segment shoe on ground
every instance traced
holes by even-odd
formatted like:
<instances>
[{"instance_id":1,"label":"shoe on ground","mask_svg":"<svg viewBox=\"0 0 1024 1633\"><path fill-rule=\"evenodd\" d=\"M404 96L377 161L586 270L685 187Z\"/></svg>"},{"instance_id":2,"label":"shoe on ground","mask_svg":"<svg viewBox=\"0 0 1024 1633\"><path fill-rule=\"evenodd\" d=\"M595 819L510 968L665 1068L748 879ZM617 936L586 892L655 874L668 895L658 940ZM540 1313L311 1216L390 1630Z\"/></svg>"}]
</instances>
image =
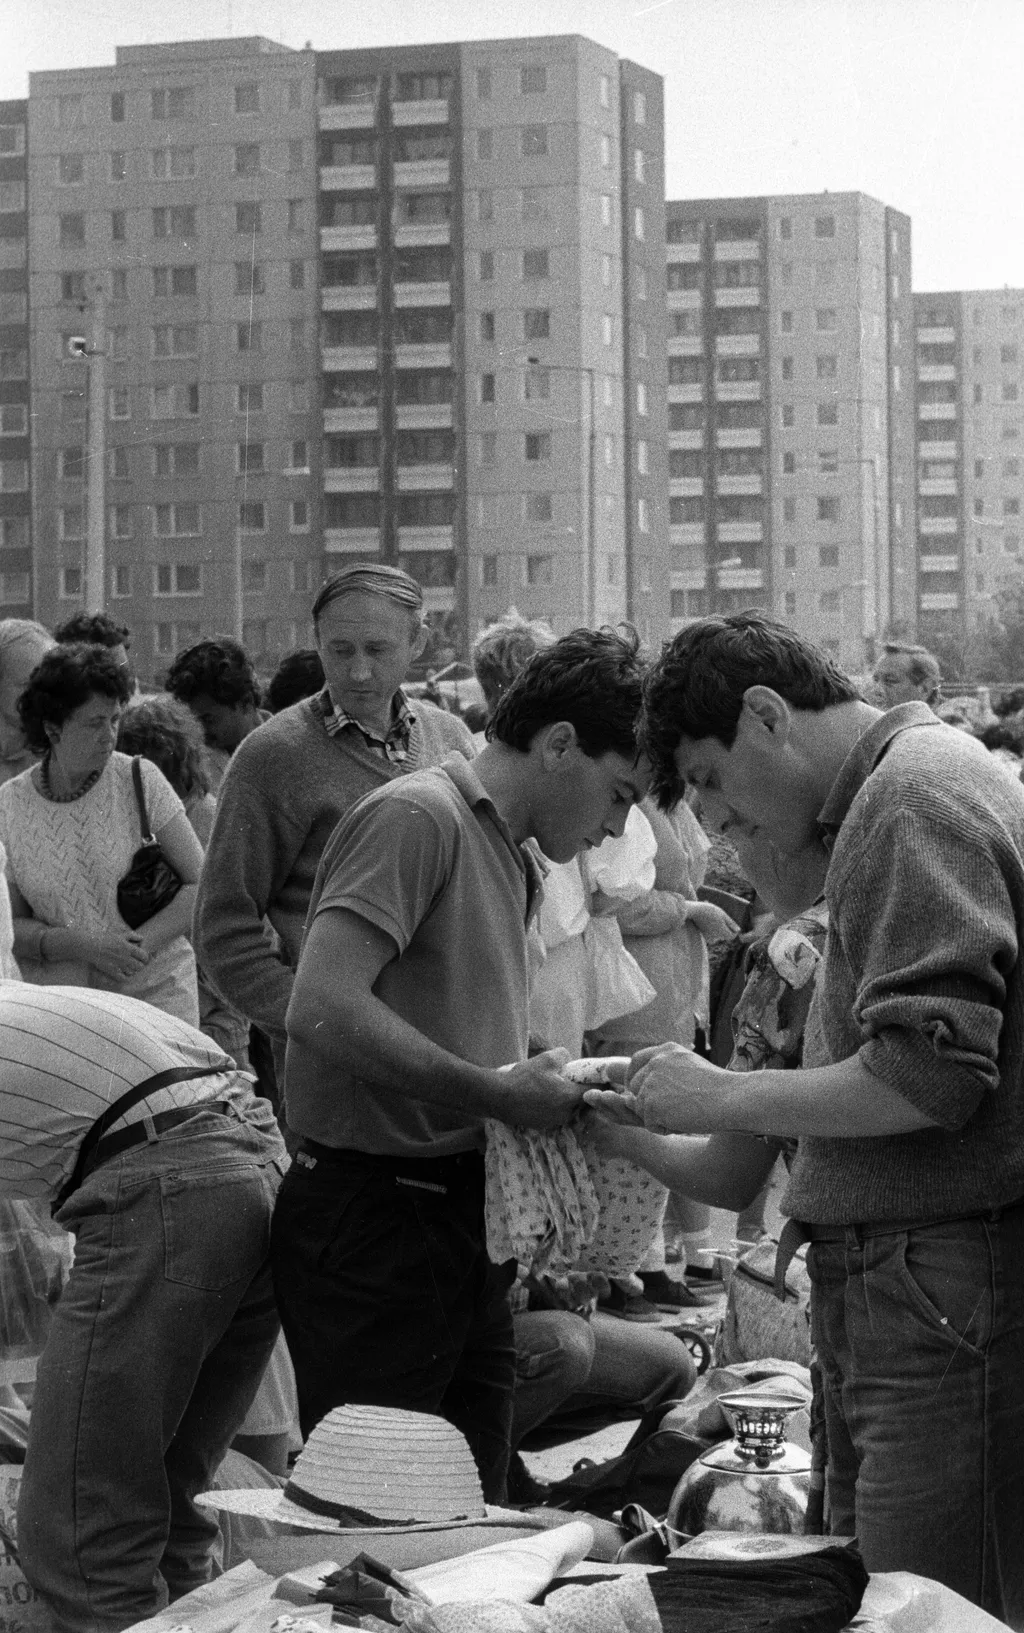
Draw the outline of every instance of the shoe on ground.
<instances>
[{"instance_id":1,"label":"shoe on ground","mask_svg":"<svg viewBox=\"0 0 1024 1633\"><path fill-rule=\"evenodd\" d=\"M639 1274L644 1287L644 1297L659 1308L670 1311L699 1306L700 1300L683 1282L677 1281L667 1275L665 1271L641 1272Z\"/></svg>"},{"instance_id":2,"label":"shoe on ground","mask_svg":"<svg viewBox=\"0 0 1024 1633\"><path fill-rule=\"evenodd\" d=\"M649 1323L660 1322L661 1316L656 1306L641 1294L629 1293L613 1282L607 1297L599 1299L598 1308L609 1314L624 1320L640 1323Z\"/></svg>"},{"instance_id":3,"label":"shoe on ground","mask_svg":"<svg viewBox=\"0 0 1024 1633\"><path fill-rule=\"evenodd\" d=\"M513 1506L543 1506L549 1498L551 1489L550 1483L538 1480L529 1472L524 1461L518 1452L513 1452L510 1459L507 1478L507 1492L509 1504Z\"/></svg>"}]
</instances>

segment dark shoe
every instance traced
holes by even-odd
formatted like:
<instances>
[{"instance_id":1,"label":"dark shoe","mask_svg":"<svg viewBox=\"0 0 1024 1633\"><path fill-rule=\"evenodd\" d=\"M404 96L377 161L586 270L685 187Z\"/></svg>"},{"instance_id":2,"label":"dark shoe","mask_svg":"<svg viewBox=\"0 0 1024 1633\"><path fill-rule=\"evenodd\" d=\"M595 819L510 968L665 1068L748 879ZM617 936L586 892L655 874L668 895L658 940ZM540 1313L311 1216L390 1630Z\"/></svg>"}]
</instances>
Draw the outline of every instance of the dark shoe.
<instances>
[{"instance_id":1,"label":"dark shoe","mask_svg":"<svg viewBox=\"0 0 1024 1633\"><path fill-rule=\"evenodd\" d=\"M507 1492L509 1504L513 1506L544 1506L550 1494L551 1488L549 1483L537 1480L531 1475L519 1453L513 1452L510 1459L507 1478Z\"/></svg>"},{"instance_id":2,"label":"dark shoe","mask_svg":"<svg viewBox=\"0 0 1024 1633\"><path fill-rule=\"evenodd\" d=\"M642 1295L625 1292L619 1285L613 1282L607 1297L598 1300L598 1308L609 1314L628 1321L643 1323L660 1322L661 1317L657 1308Z\"/></svg>"},{"instance_id":3,"label":"dark shoe","mask_svg":"<svg viewBox=\"0 0 1024 1633\"><path fill-rule=\"evenodd\" d=\"M671 1311L681 1308L691 1308L699 1305L700 1301L684 1282L677 1281L667 1275L665 1271L641 1272L639 1274L644 1287L644 1293L647 1300L660 1308Z\"/></svg>"}]
</instances>

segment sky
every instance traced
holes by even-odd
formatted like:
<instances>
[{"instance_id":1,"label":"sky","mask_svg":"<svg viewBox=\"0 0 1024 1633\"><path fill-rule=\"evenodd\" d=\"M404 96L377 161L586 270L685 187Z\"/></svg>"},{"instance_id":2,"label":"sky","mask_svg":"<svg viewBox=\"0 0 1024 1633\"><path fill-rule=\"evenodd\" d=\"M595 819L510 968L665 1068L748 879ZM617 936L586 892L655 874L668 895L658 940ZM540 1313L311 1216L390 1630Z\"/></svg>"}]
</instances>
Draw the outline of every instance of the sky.
<instances>
[{"instance_id":1,"label":"sky","mask_svg":"<svg viewBox=\"0 0 1024 1633\"><path fill-rule=\"evenodd\" d=\"M666 76L666 177L668 198L860 190L912 216L913 280L916 290L1024 287L1024 194L1019 170L1024 149L1024 0L505 0L498 8L477 0L240 0L0 0L0 99L26 96L29 71L113 63L116 45L259 33L294 47L329 49L560 33L579 33Z\"/></svg>"}]
</instances>

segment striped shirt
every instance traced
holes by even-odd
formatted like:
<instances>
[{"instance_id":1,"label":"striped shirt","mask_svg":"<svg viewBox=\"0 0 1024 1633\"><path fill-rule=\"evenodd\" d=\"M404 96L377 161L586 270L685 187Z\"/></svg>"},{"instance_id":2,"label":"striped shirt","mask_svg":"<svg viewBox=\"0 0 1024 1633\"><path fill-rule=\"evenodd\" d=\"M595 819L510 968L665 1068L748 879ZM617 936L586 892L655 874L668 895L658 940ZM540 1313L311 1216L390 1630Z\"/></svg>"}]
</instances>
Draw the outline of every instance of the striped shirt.
<instances>
[{"instance_id":1,"label":"striped shirt","mask_svg":"<svg viewBox=\"0 0 1024 1633\"><path fill-rule=\"evenodd\" d=\"M409 755L412 727L416 717L410 708L403 692L399 689L393 700L393 714L387 733L383 736L366 726L333 701L328 687L320 694L324 708L324 723L329 736L335 736L349 728L360 733L369 748L393 763L403 764Z\"/></svg>"},{"instance_id":2,"label":"striped shirt","mask_svg":"<svg viewBox=\"0 0 1024 1633\"><path fill-rule=\"evenodd\" d=\"M175 1084L141 1100L111 1126L109 1133L170 1109L224 1099L239 1081L232 1061L210 1040L186 1023L139 1000L79 987L41 986L0 979L0 1197L53 1199L72 1171L81 1141L96 1118L129 1089L170 1068L192 1065L198 1070L223 1063L225 1072Z\"/></svg>"}]
</instances>

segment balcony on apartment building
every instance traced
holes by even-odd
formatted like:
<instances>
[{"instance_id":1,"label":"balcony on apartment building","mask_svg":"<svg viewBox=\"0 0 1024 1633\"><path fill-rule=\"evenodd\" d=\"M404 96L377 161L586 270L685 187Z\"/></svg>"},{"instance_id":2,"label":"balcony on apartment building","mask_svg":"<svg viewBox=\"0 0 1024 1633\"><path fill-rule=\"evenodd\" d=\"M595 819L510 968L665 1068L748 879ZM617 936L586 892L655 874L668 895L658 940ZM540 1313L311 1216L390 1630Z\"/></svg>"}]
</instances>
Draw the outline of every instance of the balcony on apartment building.
<instances>
[{"instance_id":1,"label":"balcony on apartment building","mask_svg":"<svg viewBox=\"0 0 1024 1633\"><path fill-rule=\"evenodd\" d=\"M760 333L756 332L727 334L717 333L715 340L715 352L718 357L746 357L757 356L760 351Z\"/></svg>"},{"instance_id":2,"label":"balcony on apartment building","mask_svg":"<svg viewBox=\"0 0 1024 1633\"><path fill-rule=\"evenodd\" d=\"M954 611L959 609L960 601L958 593L954 592L925 592L920 595L920 610L925 612L936 611Z\"/></svg>"},{"instance_id":3,"label":"balcony on apartment building","mask_svg":"<svg viewBox=\"0 0 1024 1633\"><path fill-rule=\"evenodd\" d=\"M668 450L697 450L703 448L705 439L703 429L685 429L683 430L673 430L668 433Z\"/></svg>"},{"instance_id":4,"label":"balcony on apartment building","mask_svg":"<svg viewBox=\"0 0 1024 1633\"><path fill-rule=\"evenodd\" d=\"M758 472L740 474L719 472L716 481L717 492L723 496L760 496L763 492L763 475Z\"/></svg>"},{"instance_id":5,"label":"balcony on apartment building","mask_svg":"<svg viewBox=\"0 0 1024 1633\"><path fill-rule=\"evenodd\" d=\"M955 329L950 326L924 326L916 329L916 340L919 345L955 345Z\"/></svg>"},{"instance_id":6,"label":"balcony on apartment building","mask_svg":"<svg viewBox=\"0 0 1024 1633\"><path fill-rule=\"evenodd\" d=\"M923 440L918 442L918 458L923 461L942 461L951 462L955 461L957 454L957 444L953 441L943 441Z\"/></svg>"},{"instance_id":7,"label":"balcony on apartment building","mask_svg":"<svg viewBox=\"0 0 1024 1633\"><path fill-rule=\"evenodd\" d=\"M715 434L716 447L723 450L730 449L758 449L762 447L763 432L760 426L754 427L717 428Z\"/></svg>"},{"instance_id":8,"label":"balcony on apartment building","mask_svg":"<svg viewBox=\"0 0 1024 1633\"><path fill-rule=\"evenodd\" d=\"M957 379L957 371L954 363L918 363L917 378L920 383L952 382Z\"/></svg>"},{"instance_id":9,"label":"balcony on apartment building","mask_svg":"<svg viewBox=\"0 0 1024 1633\"><path fill-rule=\"evenodd\" d=\"M706 536L706 524L700 520L694 522L670 523L669 529L670 545L674 551L682 548L699 546L703 548Z\"/></svg>"},{"instance_id":10,"label":"balcony on apartment building","mask_svg":"<svg viewBox=\"0 0 1024 1633\"><path fill-rule=\"evenodd\" d=\"M959 518L955 515L925 516L919 514L917 523L919 536L956 535L959 530Z\"/></svg>"},{"instance_id":11,"label":"balcony on apartment building","mask_svg":"<svg viewBox=\"0 0 1024 1633\"><path fill-rule=\"evenodd\" d=\"M702 497L704 493L704 481L702 476L687 476L669 477L669 489L670 497Z\"/></svg>"},{"instance_id":12,"label":"balcony on apartment building","mask_svg":"<svg viewBox=\"0 0 1024 1633\"><path fill-rule=\"evenodd\" d=\"M920 573L939 573L946 574L959 572L961 565L959 554L939 555L919 555L918 568Z\"/></svg>"},{"instance_id":13,"label":"balcony on apartment building","mask_svg":"<svg viewBox=\"0 0 1024 1633\"><path fill-rule=\"evenodd\" d=\"M728 567L722 566L717 569L716 575L718 588L722 590L758 590L764 588L764 574L762 568L741 566L737 567Z\"/></svg>"},{"instance_id":14,"label":"balcony on apartment building","mask_svg":"<svg viewBox=\"0 0 1024 1633\"><path fill-rule=\"evenodd\" d=\"M921 497L934 497L957 496L958 486L955 477L919 477L918 484L918 492Z\"/></svg>"},{"instance_id":15,"label":"balcony on apartment building","mask_svg":"<svg viewBox=\"0 0 1024 1633\"><path fill-rule=\"evenodd\" d=\"M918 407L918 420L925 421L954 420L958 417L957 412L957 404L953 402L919 402Z\"/></svg>"},{"instance_id":16,"label":"balcony on apartment building","mask_svg":"<svg viewBox=\"0 0 1024 1633\"><path fill-rule=\"evenodd\" d=\"M717 521L715 532L718 543L728 545L759 543L763 541L763 523L758 520Z\"/></svg>"}]
</instances>

